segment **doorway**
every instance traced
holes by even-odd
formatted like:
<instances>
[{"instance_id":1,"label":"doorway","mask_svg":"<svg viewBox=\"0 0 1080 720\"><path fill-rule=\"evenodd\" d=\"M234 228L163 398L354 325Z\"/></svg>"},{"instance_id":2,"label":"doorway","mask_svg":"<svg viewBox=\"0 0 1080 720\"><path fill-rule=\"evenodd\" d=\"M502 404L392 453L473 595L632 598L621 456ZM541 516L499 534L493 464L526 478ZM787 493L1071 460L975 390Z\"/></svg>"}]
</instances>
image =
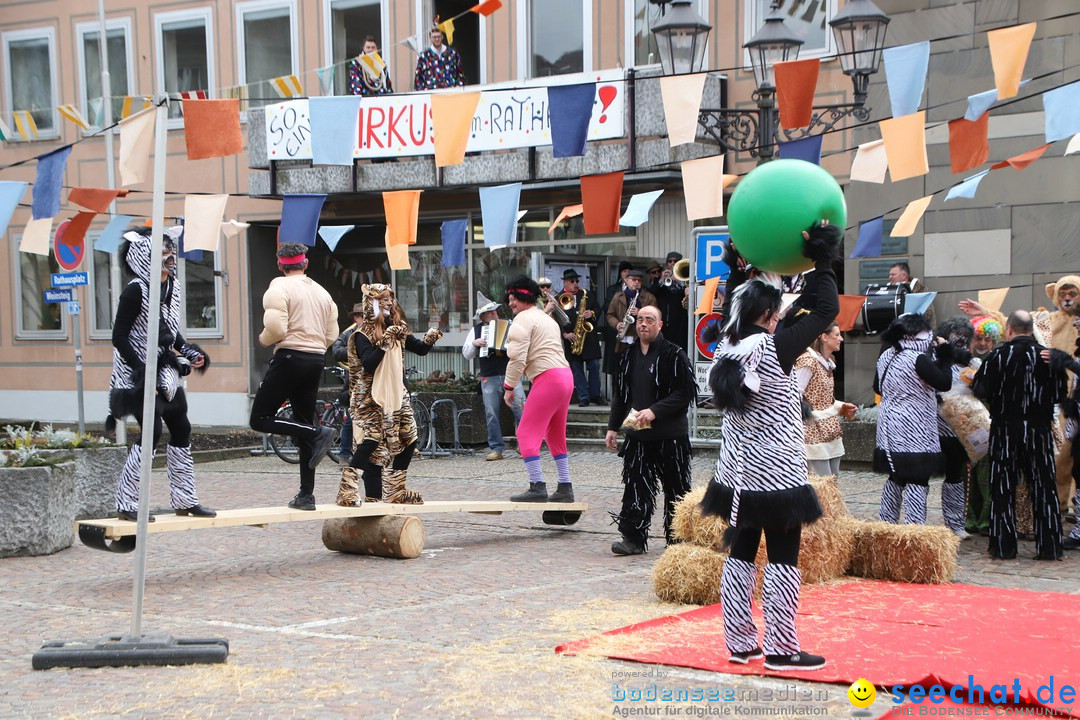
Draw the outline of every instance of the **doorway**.
<instances>
[{"instance_id":1,"label":"doorway","mask_svg":"<svg viewBox=\"0 0 1080 720\"><path fill-rule=\"evenodd\" d=\"M452 46L461 57L465 75L465 84L470 85L480 84L482 80L481 73L481 63L483 51L480 36L480 15L468 10L477 4L475 0L427 0L425 10L428 22L424 27L422 41L427 47L427 30L433 26L434 19L437 15L442 22L463 13L465 14L454 20L454 40Z\"/></svg>"}]
</instances>

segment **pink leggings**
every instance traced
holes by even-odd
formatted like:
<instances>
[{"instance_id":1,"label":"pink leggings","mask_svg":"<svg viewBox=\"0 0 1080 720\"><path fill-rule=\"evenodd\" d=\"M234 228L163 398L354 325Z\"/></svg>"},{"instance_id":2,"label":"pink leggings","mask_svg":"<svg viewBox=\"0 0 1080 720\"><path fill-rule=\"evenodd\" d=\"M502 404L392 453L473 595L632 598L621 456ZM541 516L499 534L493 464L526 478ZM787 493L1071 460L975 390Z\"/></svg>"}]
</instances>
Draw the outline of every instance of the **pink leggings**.
<instances>
[{"instance_id":1,"label":"pink leggings","mask_svg":"<svg viewBox=\"0 0 1080 720\"><path fill-rule=\"evenodd\" d=\"M525 460L539 456L541 443L545 439L552 456L567 454L566 429L569 403L574 390L573 376L569 367L549 369L542 373L533 381L531 390L525 403L517 430L517 438L520 453Z\"/></svg>"}]
</instances>

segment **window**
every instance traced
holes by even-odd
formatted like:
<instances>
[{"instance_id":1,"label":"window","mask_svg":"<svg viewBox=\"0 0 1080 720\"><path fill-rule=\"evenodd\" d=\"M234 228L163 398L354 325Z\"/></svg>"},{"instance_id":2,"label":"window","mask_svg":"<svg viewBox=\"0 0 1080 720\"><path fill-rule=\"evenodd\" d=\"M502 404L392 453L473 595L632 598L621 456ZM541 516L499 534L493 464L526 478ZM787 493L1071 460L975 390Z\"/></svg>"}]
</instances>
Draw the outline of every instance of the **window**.
<instances>
[{"instance_id":1,"label":"window","mask_svg":"<svg viewBox=\"0 0 1080 720\"><path fill-rule=\"evenodd\" d=\"M520 12L518 22L519 64L527 78L542 77L588 71L592 69L592 0L521 0L528 5L527 12Z\"/></svg>"},{"instance_id":2,"label":"window","mask_svg":"<svg viewBox=\"0 0 1080 720\"><path fill-rule=\"evenodd\" d=\"M220 295L219 278L215 275L217 253L206 251L193 251L184 254L178 270L178 281L181 288L184 307L184 335L193 338L222 336L222 327L220 319Z\"/></svg>"},{"instance_id":3,"label":"window","mask_svg":"<svg viewBox=\"0 0 1080 720\"><path fill-rule=\"evenodd\" d=\"M828 22L836 13L836 0L780 0L779 9L785 19L785 26L805 41L800 50L800 57L832 53L834 42ZM752 37L762 26L766 17L770 14L773 0L750 0L750 10L747 14L748 25L745 30L744 42Z\"/></svg>"},{"instance_id":4,"label":"window","mask_svg":"<svg viewBox=\"0 0 1080 720\"><path fill-rule=\"evenodd\" d=\"M113 262L117 255L94 250L92 254L92 266L90 274L90 310L92 321L90 332L92 338L98 338L111 337L111 331L115 314L112 301L112 268ZM88 236L86 241L88 248L93 242Z\"/></svg>"},{"instance_id":5,"label":"window","mask_svg":"<svg viewBox=\"0 0 1080 720\"><path fill-rule=\"evenodd\" d=\"M6 71L4 94L4 104L7 110L6 116L10 129L15 132L14 111L30 111L39 132L39 137L52 138L59 136L55 107L58 94L55 72L55 37L53 28L37 28L3 33L4 66Z\"/></svg>"},{"instance_id":6,"label":"window","mask_svg":"<svg viewBox=\"0 0 1080 720\"><path fill-rule=\"evenodd\" d=\"M253 98L244 109L266 105L277 96L269 81L274 78L297 73L295 62L294 4L290 2L283 3L277 0L266 2L250 2L237 4L239 83L248 86L249 97ZM305 78L310 82L317 81L313 78Z\"/></svg>"},{"instance_id":7,"label":"window","mask_svg":"<svg viewBox=\"0 0 1080 720\"><path fill-rule=\"evenodd\" d=\"M161 91L171 93L199 90L205 90L211 97L214 74L213 56L210 50L213 46L211 19L211 12L209 8L156 14L155 19L156 29L158 86ZM172 103L169 109L170 127L182 127L180 103Z\"/></svg>"},{"instance_id":8,"label":"window","mask_svg":"<svg viewBox=\"0 0 1080 720\"><path fill-rule=\"evenodd\" d=\"M14 239L13 250L20 270L17 300L17 323L16 337L20 339L66 339L67 335L62 303L45 303L44 291L52 287L51 274L60 272L60 268L52 255L47 256L18 252L18 246L22 236Z\"/></svg>"},{"instance_id":9,"label":"window","mask_svg":"<svg viewBox=\"0 0 1080 720\"><path fill-rule=\"evenodd\" d=\"M330 41L327 48L326 64L335 64L334 77L334 94L341 95L348 94L348 65L343 62L353 58L362 52L365 37L370 35L374 36L385 61L389 62L388 51L384 49L383 39L386 35L383 25L383 19L388 16L382 11L382 0L329 0L324 11L327 22L326 34Z\"/></svg>"},{"instance_id":10,"label":"window","mask_svg":"<svg viewBox=\"0 0 1080 720\"><path fill-rule=\"evenodd\" d=\"M131 25L128 18L106 20L106 38L111 101L111 116L114 122L120 119L124 96L132 94L131 79L133 75L130 48ZM82 23L77 26L80 73L82 80L80 91L80 106L90 126L99 127L91 103L99 101L102 95L99 36L100 27L99 23ZM104 116L103 108L99 108L103 120Z\"/></svg>"}]
</instances>

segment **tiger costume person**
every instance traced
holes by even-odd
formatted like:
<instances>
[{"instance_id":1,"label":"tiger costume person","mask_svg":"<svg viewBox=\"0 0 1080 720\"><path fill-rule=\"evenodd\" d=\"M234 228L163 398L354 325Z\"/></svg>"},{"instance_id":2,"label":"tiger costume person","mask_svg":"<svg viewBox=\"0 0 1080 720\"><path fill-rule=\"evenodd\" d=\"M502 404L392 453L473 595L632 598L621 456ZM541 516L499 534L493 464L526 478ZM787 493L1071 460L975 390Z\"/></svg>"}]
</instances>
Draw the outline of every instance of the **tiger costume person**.
<instances>
[{"instance_id":1,"label":"tiger costume person","mask_svg":"<svg viewBox=\"0 0 1080 720\"><path fill-rule=\"evenodd\" d=\"M404 381L404 351L408 350L418 355L426 355L443 334L438 328L430 328L421 341L412 335L404 314L390 286L382 284L367 284L362 287L362 316L348 343L348 362L350 370L350 413L357 445L349 464L343 470L336 503L342 507L360 505L358 472L372 463L383 466L382 483L375 472L364 473L366 499L370 502L380 500L391 503L423 504L421 494L405 489L408 468L416 448L417 430L410 399Z\"/></svg>"}]
</instances>

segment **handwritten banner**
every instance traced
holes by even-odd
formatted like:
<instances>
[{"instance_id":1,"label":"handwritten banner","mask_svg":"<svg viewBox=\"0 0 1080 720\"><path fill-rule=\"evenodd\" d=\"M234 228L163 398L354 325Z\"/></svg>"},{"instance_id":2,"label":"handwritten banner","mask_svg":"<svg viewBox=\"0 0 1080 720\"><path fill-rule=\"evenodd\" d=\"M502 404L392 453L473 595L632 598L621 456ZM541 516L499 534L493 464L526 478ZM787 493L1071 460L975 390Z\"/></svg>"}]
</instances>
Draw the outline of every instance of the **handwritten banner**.
<instances>
[{"instance_id":1,"label":"handwritten banner","mask_svg":"<svg viewBox=\"0 0 1080 720\"><path fill-rule=\"evenodd\" d=\"M429 92L365 97L360 104L357 136L354 140L353 158L434 155L434 147ZM551 133L546 86L520 89L483 91L474 116L467 151L472 152L551 145ZM268 160L311 159L311 127L307 99L276 103L266 106L266 139ZM625 133L625 97L622 71L615 70L587 75L598 83L588 134L589 141L623 137Z\"/></svg>"}]
</instances>

